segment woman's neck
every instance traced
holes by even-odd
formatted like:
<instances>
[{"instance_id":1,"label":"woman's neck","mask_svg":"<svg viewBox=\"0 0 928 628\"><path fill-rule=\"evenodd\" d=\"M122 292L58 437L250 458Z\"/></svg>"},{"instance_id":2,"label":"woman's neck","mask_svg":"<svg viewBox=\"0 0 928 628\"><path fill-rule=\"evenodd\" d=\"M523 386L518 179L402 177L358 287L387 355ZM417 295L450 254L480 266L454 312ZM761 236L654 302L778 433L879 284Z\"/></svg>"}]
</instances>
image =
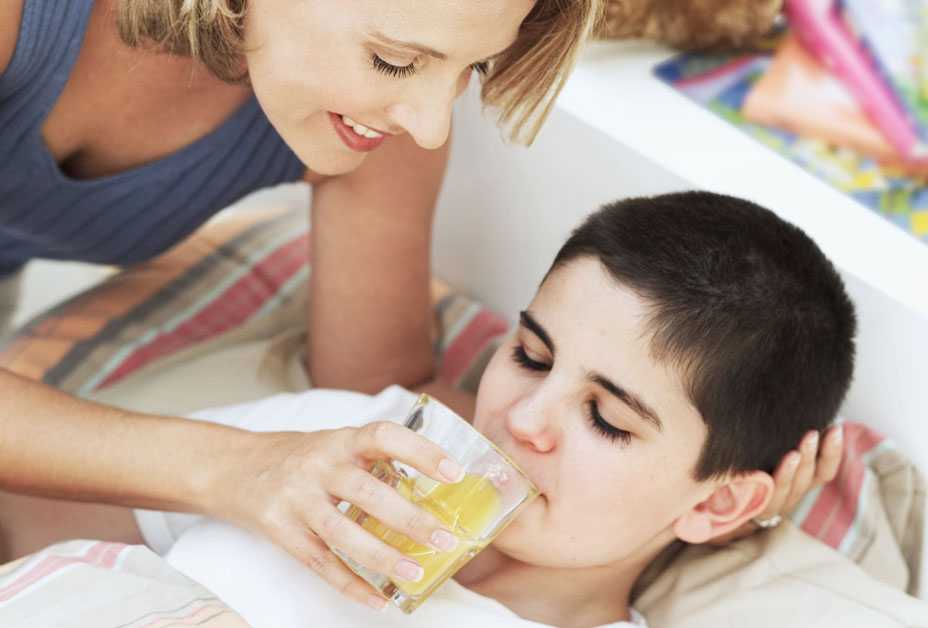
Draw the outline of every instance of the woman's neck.
<instances>
[{"instance_id":1,"label":"woman's neck","mask_svg":"<svg viewBox=\"0 0 928 628\"><path fill-rule=\"evenodd\" d=\"M524 619L565 628L585 628L629 620L629 596L635 581L646 564L615 564L603 567L581 568L552 568L526 564L509 557L490 546L456 574L455 579L459 584L479 594L496 600Z\"/></svg>"}]
</instances>

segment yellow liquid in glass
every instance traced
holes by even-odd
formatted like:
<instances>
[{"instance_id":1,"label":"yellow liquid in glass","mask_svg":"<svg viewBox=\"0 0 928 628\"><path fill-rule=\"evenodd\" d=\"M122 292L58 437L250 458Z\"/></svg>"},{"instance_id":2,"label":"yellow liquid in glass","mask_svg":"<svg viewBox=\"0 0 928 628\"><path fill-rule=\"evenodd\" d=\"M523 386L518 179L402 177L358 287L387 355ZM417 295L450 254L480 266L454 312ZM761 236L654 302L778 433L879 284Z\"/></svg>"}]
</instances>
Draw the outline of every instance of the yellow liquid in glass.
<instances>
[{"instance_id":1,"label":"yellow liquid in glass","mask_svg":"<svg viewBox=\"0 0 928 628\"><path fill-rule=\"evenodd\" d=\"M484 530L499 517L500 497L497 490L490 481L482 477L468 474L460 482L453 484L437 484L426 493L421 492L415 481L398 475L392 468L386 469L375 469L373 474L393 485L405 497L420 507L436 516L458 539L458 545L450 552L441 552L420 544L389 528L374 517L368 516L352 506L348 513L349 518L360 522L363 528L420 564L424 571L423 578L417 582L395 580L394 585L409 596L417 596L429 590L431 586L442 582L487 544L491 540L483 537ZM389 474L389 479L382 476Z\"/></svg>"}]
</instances>

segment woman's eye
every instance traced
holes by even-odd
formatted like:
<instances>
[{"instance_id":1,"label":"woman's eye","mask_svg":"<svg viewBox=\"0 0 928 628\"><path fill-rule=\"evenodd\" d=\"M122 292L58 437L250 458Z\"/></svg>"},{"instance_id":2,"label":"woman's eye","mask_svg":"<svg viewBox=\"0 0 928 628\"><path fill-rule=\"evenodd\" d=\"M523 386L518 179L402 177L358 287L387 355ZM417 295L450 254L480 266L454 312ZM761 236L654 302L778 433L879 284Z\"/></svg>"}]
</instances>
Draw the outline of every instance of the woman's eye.
<instances>
[{"instance_id":1,"label":"woman's eye","mask_svg":"<svg viewBox=\"0 0 928 628\"><path fill-rule=\"evenodd\" d=\"M394 78L405 78L414 74L416 70L414 63L404 66L399 66L391 64L375 54L372 57L372 64L375 70Z\"/></svg>"},{"instance_id":2,"label":"woman's eye","mask_svg":"<svg viewBox=\"0 0 928 628\"><path fill-rule=\"evenodd\" d=\"M393 78L406 78L415 74L416 68L414 62L404 66L393 65L376 54L373 54L371 60L374 69ZM489 71L489 62L482 62L471 65L472 70L483 76L487 75Z\"/></svg>"},{"instance_id":3,"label":"woman's eye","mask_svg":"<svg viewBox=\"0 0 928 628\"><path fill-rule=\"evenodd\" d=\"M588 401L588 417L593 428L605 437L612 441L618 441L625 445L629 443L632 436L631 432L615 427L606 421L599 412L596 401Z\"/></svg>"},{"instance_id":4,"label":"woman's eye","mask_svg":"<svg viewBox=\"0 0 928 628\"><path fill-rule=\"evenodd\" d=\"M521 345L516 345L513 350L512 357L517 364L526 369L534 371L550 371L551 365L536 361L529 357Z\"/></svg>"}]
</instances>

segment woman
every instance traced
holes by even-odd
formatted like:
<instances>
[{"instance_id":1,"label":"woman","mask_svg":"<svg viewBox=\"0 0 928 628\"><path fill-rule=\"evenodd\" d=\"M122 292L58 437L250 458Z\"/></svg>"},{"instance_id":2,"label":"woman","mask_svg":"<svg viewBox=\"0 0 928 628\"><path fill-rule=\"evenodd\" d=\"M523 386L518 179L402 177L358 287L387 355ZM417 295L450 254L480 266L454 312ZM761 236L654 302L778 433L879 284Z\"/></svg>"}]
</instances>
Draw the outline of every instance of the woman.
<instances>
[{"instance_id":1,"label":"woman","mask_svg":"<svg viewBox=\"0 0 928 628\"><path fill-rule=\"evenodd\" d=\"M483 100L497 106L515 137L532 139L597 16L596 0L375 1L211 0L0 0L0 155L0 282L11 287L21 266L34 256L122 264L147 259L177 242L219 209L255 188L304 176L313 186L308 368L316 385L374 392L391 383L410 385L427 380L432 370L427 282L432 210L445 166L452 103L476 70L484 75ZM205 513L260 530L355 599L365 599L370 590L332 558L310 521L329 496L320 471L348 465L345 451L361 448L372 456L411 457L435 474L454 476L457 470L415 436L362 432L351 440L325 432L278 440L258 439L244 432L172 418L143 416L87 404L0 370L0 482L7 491L83 501ZM69 516L53 515L61 529L33 527L31 536L4 539L7 551L16 555L62 536L76 536L110 511L105 506L76 506ZM41 516L46 502L5 495L0 518ZM132 519L108 528L113 540L137 541ZM439 531L412 516L403 531ZM313 460L315 472L298 461Z\"/></svg>"}]
</instances>

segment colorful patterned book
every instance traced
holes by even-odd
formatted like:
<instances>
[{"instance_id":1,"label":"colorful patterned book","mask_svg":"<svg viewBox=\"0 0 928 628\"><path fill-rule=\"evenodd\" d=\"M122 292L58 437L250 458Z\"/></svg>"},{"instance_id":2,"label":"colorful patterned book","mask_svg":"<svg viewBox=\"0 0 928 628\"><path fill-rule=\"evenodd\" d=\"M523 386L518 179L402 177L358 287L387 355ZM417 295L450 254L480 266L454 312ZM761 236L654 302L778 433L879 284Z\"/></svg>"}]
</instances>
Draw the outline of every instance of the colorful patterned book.
<instances>
[{"instance_id":1,"label":"colorful patterned book","mask_svg":"<svg viewBox=\"0 0 928 628\"><path fill-rule=\"evenodd\" d=\"M682 54L659 65L654 71L657 76L773 150L780 153L819 178L875 211L924 242L928 243L928 180L906 176L880 164L873 159L820 140L810 139L776 128L749 123L742 112L746 97L771 64L772 53L738 53L733 54Z\"/></svg>"},{"instance_id":2,"label":"colorful patterned book","mask_svg":"<svg viewBox=\"0 0 928 628\"><path fill-rule=\"evenodd\" d=\"M841 0L841 8L844 19L864 48L879 73L893 92L923 141L928 141L928 100L923 95L920 76L922 69L922 15L925 11L922 0Z\"/></svg>"}]
</instances>

